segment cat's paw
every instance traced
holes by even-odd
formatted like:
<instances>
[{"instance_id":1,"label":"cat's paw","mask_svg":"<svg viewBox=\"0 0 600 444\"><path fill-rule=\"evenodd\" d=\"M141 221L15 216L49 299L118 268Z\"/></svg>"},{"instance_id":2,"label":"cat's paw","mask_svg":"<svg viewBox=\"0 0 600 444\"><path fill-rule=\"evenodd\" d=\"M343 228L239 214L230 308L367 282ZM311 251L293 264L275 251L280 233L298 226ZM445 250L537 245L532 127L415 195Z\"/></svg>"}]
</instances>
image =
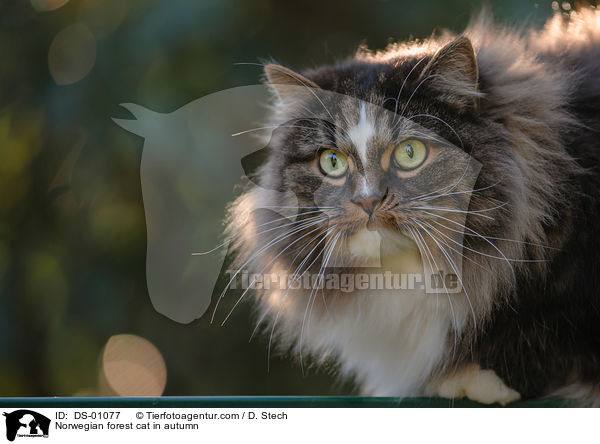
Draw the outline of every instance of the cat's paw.
<instances>
[{"instance_id":1,"label":"cat's paw","mask_svg":"<svg viewBox=\"0 0 600 444\"><path fill-rule=\"evenodd\" d=\"M447 376L439 382L433 390L433 394L441 397L454 399L466 397L474 401L486 404L498 403L504 405L520 399L520 394L506 385L498 375L492 370L483 370L479 365L471 363L464 366L455 373Z\"/></svg>"}]
</instances>

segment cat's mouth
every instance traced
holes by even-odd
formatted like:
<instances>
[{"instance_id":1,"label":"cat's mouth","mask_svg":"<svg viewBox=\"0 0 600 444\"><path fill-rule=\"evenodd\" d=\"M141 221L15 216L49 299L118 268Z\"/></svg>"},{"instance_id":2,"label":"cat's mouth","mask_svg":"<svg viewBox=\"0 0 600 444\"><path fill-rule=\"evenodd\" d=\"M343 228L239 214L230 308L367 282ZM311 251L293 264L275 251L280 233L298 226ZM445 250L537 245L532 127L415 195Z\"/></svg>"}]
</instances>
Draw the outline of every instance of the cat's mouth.
<instances>
[{"instance_id":1,"label":"cat's mouth","mask_svg":"<svg viewBox=\"0 0 600 444\"><path fill-rule=\"evenodd\" d=\"M348 240L348 250L351 256L356 259L361 259L369 261L378 260L380 259L381 234L375 230L362 229L351 235Z\"/></svg>"},{"instance_id":2,"label":"cat's mouth","mask_svg":"<svg viewBox=\"0 0 600 444\"><path fill-rule=\"evenodd\" d=\"M368 213L359 208L355 205L345 205L341 213L333 211L329 212L326 209L324 212L329 215L331 223L340 224L340 226L344 226L346 230L355 233L361 230L365 229L369 231L399 231L399 225L406 222L405 217L400 212L394 211L390 211L390 207L377 208L373 211Z\"/></svg>"},{"instance_id":3,"label":"cat's mouth","mask_svg":"<svg viewBox=\"0 0 600 444\"><path fill-rule=\"evenodd\" d=\"M388 218L380 217L376 217L370 218L365 222L364 228L369 231L388 232L398 232L399 229L395 220L389 220Z\"/></svg>"},{"instance_id":4,"label":"cat's mouth","mask_svg":"<svg viewBox=\"0 0 600 444\"><path fill-rule=\"evenodd\" d=\"M355 232L348 237L348 253L356 260L364 261L363 266L381 266L381 259L385 256L394 256L399 253L408 250L415 250L415 245L413 240L402 233L401 231L378 225L372 229L364 228Z\"/></svg>"},{"instance_id":5,"label":"cat's mouth","mask_svg":"<svg viewBox=\"0 0 600 444\"><path fill-rule=\"evenodd\" d=\"M366 229L369 231L377 231L378 229L382 228L381 223L377 220L375 220L369 219L366 224Z\"/></svg>"}]
</instances>

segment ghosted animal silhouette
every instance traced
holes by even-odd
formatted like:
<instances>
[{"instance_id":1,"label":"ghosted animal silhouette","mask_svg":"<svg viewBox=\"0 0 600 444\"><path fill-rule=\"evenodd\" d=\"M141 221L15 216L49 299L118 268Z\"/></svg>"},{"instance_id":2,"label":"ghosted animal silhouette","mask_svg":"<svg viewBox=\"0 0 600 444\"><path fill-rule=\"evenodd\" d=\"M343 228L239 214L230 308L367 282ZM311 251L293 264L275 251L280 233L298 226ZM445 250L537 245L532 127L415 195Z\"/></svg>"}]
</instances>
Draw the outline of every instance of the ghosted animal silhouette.
<instances>
[{"instance_id":1,"label":"ghosted animal silhouette","mask_svg":"<svg viewBox=\"0 0 600 444\"><path fill-rule=\"evenodd\" d=\"M134 104L122 104L136 119L113 119L119 126L145 139L140 167L140 174L147 231L147 247L146 270L148 291L152 304L157 311L177 322L188 323L201 317L209 307L214 285L220 275L223 262L210 255L194 254L213 249L216 240L222 236L222 221L225 217L227 205L235 198L235 188L247 173L250 182L257 183L255 172L266 160L265 140L237 134L242 130L254 127L272 93L265 85L252 85L217 92L193 101L169 114L159 113ZM297 200L291 195L287 205L294 206ZM189 194L188 190L206 190L201 193ZM216 146L219 154L215 155Z\"/></svg>"}]
</instances>

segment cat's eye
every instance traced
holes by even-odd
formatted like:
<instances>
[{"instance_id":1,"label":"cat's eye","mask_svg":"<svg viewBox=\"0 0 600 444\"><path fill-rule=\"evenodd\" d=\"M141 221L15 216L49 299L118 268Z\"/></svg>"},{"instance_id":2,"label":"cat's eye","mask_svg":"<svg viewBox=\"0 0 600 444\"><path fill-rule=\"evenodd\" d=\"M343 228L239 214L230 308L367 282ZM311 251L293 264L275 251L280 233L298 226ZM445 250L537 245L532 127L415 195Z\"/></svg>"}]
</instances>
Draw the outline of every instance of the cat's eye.
<instances>
[{"instance_id":1,"label":"cat's eye","mask_svg":"<svg viewBox=\"0 0 600 444\"><path fill-rule=\"evenodd\" d=\"M418 139L409 139L400 143L395 149L393 155L395 163L400 169L407 170L412 170L422 165L426 158L427 158L428 152L426 145Z\"/></svg>"},{"instance_id":2,"label":"cat's eye","mask_svg":"<svg viewBox=\"0 0 600 444\"><path fill-rule=\"evenodd\" d=\"M335 150L328 149L320 152L319 163L319 167L322 173L328 176L336 178L342 177L348 169L348 160L346 156L340 152Z\"/></svg>"}]
</instances>

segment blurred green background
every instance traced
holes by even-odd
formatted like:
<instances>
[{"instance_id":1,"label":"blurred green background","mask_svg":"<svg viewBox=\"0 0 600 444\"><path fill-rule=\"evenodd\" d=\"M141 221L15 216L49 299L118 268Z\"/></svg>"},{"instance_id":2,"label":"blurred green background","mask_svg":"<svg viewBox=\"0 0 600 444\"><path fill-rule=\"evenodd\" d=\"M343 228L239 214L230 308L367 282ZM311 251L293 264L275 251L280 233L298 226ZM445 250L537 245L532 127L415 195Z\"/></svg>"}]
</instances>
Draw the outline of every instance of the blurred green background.
<instances>
[{"instance_id":1,"label":"blurred green background","mask_svg":"<svg viewBox=\"0 0 600 444\"><path fill-rule=\"evenodd\" d=\"M273 356L268 371L266 339L256 338L249 342L253 327L247 305L236 311L225 327L209 323L211 308L201 320L182 326L158 314L151 306L146 287L145 270L146 236L139 172L143 141L112 123L111 117L131 117L117 104L130 101L166 113L211 92L257 82L262 71L256 66L235 64L273 59L297 69L329 63L351 54L361 42L378 49L391 41L426 37L436 29L447 28L459 33L480 5L478 1L452 0L404 2L347 0L342 2L255 0L148 1L134 0L0 0L0 286L0 396L143 394L188 395L348 394L353 387L338 382L328 371L309 369L303 374L294 361ZM569 10L568 2L500 0L487 2L499 22L540 25L556 9Z\"/></svg>"}]
</instances>

